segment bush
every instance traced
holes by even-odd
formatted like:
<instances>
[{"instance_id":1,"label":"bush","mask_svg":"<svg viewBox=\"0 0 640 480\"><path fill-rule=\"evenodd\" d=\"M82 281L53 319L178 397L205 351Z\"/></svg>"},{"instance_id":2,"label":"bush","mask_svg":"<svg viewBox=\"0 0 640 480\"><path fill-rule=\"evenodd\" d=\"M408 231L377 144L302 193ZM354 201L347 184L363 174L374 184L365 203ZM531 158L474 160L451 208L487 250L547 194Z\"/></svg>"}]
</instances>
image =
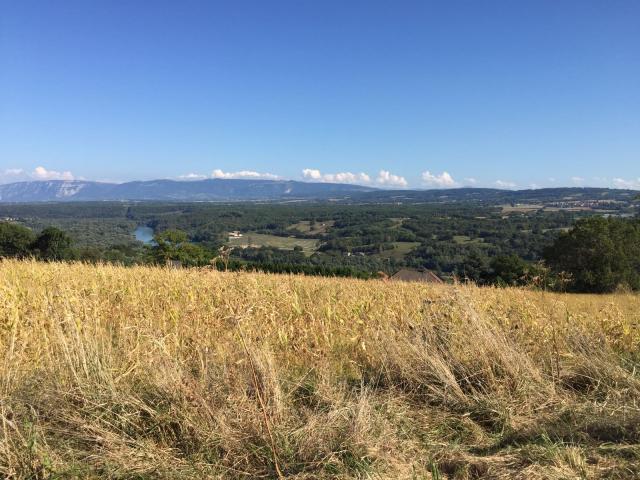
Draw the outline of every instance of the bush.
<instances>
[{"instance_id":1,"label":"bush","mask_svg":"<svg viewBox=\"0 0 640 480\"><path fill-rule=\"evenodd\" d=\"M28 228L18 224L7 222L0 222L0 257L16 257L21 258L29 255L31 246L35 238L33 232Z\"/></svg>"},{"instance_id":2,"label":"bush","mask_svg":"<svg viewBox=\"0 0 640 480\"><path fill-rule=\"evenodd\" d=\"M544 251L544 258L554 272L570 274L569 288L575 291L600 293L613 291L623 286L636 290L640 289L640 223L636 220L627 220L597 217L592 217L578 222L570 232L561 234L554 244Z\"/></svg>"},{"instance_id":3,"label":"bush","mask_svg":"<svg viewBox=\"0 0 640 480\"><path fill-rule=\"evenodd\" d=\"M69 259L72 255L71 247L73 242L67 233L55 227L47 227L38 236L32 246L32 248L38 257L45 260L55 261Z\"/></svg>"}]
</instances>

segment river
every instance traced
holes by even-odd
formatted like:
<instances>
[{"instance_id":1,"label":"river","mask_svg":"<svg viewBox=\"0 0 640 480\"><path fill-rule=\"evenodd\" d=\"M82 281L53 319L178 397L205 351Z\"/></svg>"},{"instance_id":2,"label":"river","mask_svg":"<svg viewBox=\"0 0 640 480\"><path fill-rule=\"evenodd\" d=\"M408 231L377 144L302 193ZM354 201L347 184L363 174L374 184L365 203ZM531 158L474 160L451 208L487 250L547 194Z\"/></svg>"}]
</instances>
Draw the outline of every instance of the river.
<instances>
[{"instance_id":1,"label":"river","mask_svg":"<svg viewBox=\"0 0 640 480\"><path fill-rule=\"evenodd\" d=\"M152 245L155 243L153 239L154 233L153 229L147 226L141 225L136 228L134 232L135 239L147 245Z\"/></svg>"}]
</instances>

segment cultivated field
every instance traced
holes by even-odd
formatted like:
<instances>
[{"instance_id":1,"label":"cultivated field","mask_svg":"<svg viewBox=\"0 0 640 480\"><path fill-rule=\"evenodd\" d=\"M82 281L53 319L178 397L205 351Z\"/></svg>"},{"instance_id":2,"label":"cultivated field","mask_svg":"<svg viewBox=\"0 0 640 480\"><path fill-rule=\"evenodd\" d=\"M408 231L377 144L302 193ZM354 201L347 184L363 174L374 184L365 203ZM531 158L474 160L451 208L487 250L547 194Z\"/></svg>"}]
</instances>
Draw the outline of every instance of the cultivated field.
<instances>
[{"instance_id":1,"label":"cultivated field","mask_svg":"<svg viewBox=\"0 0 640 480\"><path fill-rule=\"evenodd\" d=\"M301 221L286 228L289 230L297 230L304 233L309 234L322 234L326 233L329 228L333 227L335 222L332 220L328 220L326 221L322 221L316 222L312 225L310 221Z\"/></svg>"},{"instance_id":2,"label":"cultivated field","mask_svg":"<svg viewBox=\"0 0 640 480\"><path fill-rule=\"evenodd\" d=\"M401 260L414 249L420 246L422 244L419 242L393 242L395 248L387 250L384 250L376 255L382 258L392 258L397 260Z\"/></svg>"},{"instance_id":3,"label":"cultivated field","mask_svg":"<svg viewBox=\"0 0 640 480\"><path fill-rule=\"evenodd\" d=\"M638 373L640 338L640 301L635 295L570 296L520 290L428 285L258 274L4 261L0 267L0 478L21 479L74 478L382 478L386 479L477 478L529 479L634 478L640 477L640 379Z\"/></svg>"},{"instance_id":4,"label":"cultivated field","mask_svg":"<svg viewBox=\"0 0 640 480\"><path fill-rule=\"evenodd\" d=\"M249 247L273 247L288 250L292 250L297 246L301 247L304 253L308 255L312 254L317 248L319 240L290 237L285 237L267 234L261 234L249 232L238 238L230 238L228 244L232 246Z\"/></svg>"}]
</instances>

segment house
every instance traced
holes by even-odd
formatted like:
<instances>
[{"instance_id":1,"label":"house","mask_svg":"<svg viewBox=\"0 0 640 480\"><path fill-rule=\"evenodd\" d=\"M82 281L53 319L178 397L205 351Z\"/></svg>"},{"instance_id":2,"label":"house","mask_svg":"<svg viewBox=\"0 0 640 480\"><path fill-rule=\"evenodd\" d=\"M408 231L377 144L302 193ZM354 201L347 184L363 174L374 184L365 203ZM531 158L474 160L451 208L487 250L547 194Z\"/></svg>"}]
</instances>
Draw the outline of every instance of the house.
<instances>
[{"instance_id":1,"label":"house","mask_svg":"<svg viewBox=\"0 0 640 480\"><path fill-rule=\"evenodd\" d=\"M229 238L240 238L244 235L241 232L237 231L231 231L233 232L229 232Z\"/></svg>"},{"instance_id":2,"label":"house","mask_svg":"<svg viewBox=\"0 0 640 480\"><path fill-rule=\"evenodd\" d=\"M395 281L415 282L430 283L437 283L439 284L444 283L442 279L437 276L436 274L431 271L427 270L419 270L406 268L402 268L388 279Z\"/></svg>"}]
</instances>

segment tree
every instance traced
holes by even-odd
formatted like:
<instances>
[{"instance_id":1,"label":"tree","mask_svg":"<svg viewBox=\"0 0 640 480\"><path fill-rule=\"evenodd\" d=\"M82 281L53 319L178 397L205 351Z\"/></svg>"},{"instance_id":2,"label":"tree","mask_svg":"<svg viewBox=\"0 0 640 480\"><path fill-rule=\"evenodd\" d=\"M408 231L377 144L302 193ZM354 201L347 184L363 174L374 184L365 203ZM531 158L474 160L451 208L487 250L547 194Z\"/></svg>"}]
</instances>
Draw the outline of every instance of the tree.
<instances>
[{"instance_id":1,"label":"tree","mask_svg":"<svg viewBox=\"0 0 640 480\"><path fill-rule=\"evenodd\" d=\"M55 227L47 227L38 235L32 246L37 256L42 259L52 261L57 261L71 258L72 254L71 248L72 244L72 240L66 232Z\"/></svg>"},{"instance_id":2,"label":"tree","mask_svg":"<svg viewBox=\"0 0 640 480\"><path fill-rule=\"evenodd\" d=\"M464 262L457 270L458 275L463 279L478 283L482 280L483 275L487 273L487 257L478 250L471 250Z\"/></svg>"},{"instance_id":3,"label":"tree","mask_svg":"<svg viewBox=\"0 0 640 480\"><path fill-rule=\"evenodd\" d=\"M544 259L554 272L559 273L563 272L570 275L569 288L575 291L603 293L612 291L621 286L626 286L635 290L640 289L640 222L610 218L593 217L577 222L572 230L559 236L553 245L544 250Z\"/></svg>"},{"instance_id":4,"label":"tree","mask_svg":"<svg viewBox=\"0 0 640 480\"><path fill-rule=\"evenodd\" d=\"M187 234L183 231L175 229L169 229L155 235L154 240L156 244L154 248L156 259L166 262L172 260L179 260L179 248L188 241Z\"/></svg>"},{"instance_id":5,"label":"tree","mask_svg":"<svg viewBox=\"0 0 640 480\"><path fill-rule=\"evenodd\" d=\"M500 285L508 285L510 286L525 285L529 282L529 273L530 269L529 264L516 255L502 255L494 258L490 263L490 270L487 275L487 279L490 283L494 283Z\"/></svg>"},{"instance_id":6,"label":"tree","mask_svg":"<svg viewBox=\"0 0 640 480\"><path fill-rule=\"evenodd\" d=\"M18 224L7 222L0 222L0 257L13 257L22 258L28 256L31 251L31 246L35 238L35 236L31 229Z\"/></svg>"},{"instance_id":7,"label":"tree","mask_svg":"<svg viewBox=\"0 0 640 480\"><path fill-rule=\"evenodd\" d=\"M184 266L196 266L208 264L212 256L207 250L200 246L189 242L187 234L182 230L171 229L155 235L154 239L157 245L153 247L155 259L165 263L173 260L181 262Z\"/></svg>"},{"instance_id":8,"label":"tree","mask_svg":"<svg viewBox=\"0 0 640 480\"><path fill-rule=\"evenodd\" d=\"M192 243L183 243L178 250L178 260L185 266L200 266L208 264L212 256L207 250L200 246Z\"/></svg>"}]
</instances>

